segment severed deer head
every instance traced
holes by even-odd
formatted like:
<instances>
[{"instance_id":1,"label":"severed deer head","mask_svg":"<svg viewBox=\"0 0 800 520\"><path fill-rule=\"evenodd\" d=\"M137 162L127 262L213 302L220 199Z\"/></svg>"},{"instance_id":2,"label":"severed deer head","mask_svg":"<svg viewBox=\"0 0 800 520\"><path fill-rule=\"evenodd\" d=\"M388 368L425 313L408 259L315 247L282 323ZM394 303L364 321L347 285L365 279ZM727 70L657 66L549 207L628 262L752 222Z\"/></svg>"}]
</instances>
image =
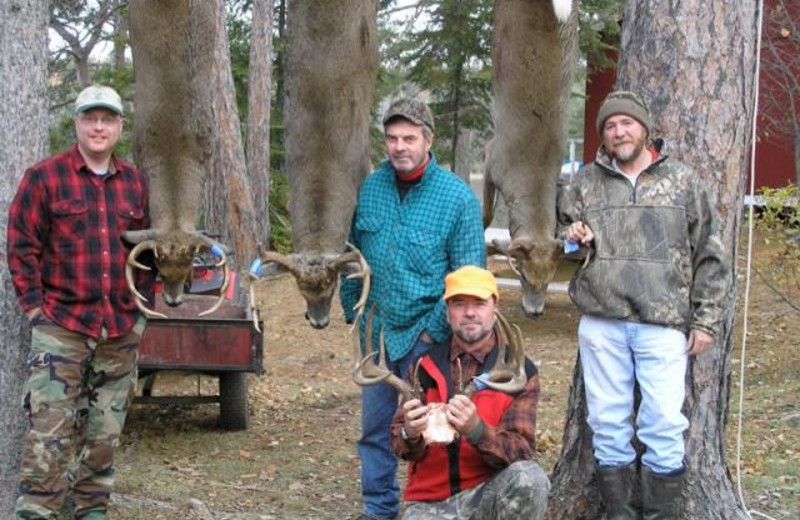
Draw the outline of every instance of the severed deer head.
<instances>
[{"instance_id":1,"label":"severed deer head","mask_svg":"<svg viewBox=\"0 0 800 520\"><path fill-rule=\"evenodd\" d=\"M259 247L259 257L251 267L250 297L254 322L258 322L258 310L254 288L255 282L288 272L292 274L302 295L306 302L306 318L315 329L325 328L329 324L331 303L338 283L340 273L351 279L359 277L362 281L362 291L361 296L355 307L360 313L365 306L370 287L370 269L361 252L350 244L346 244L349 250L339 255L311 256L313 255L294 254L286 256L276 252L264 251Z\"/></svg>"},{"instance_id":2,"label":"severed deer head","mask_svg":"<svg viewBox=\"0 0 800 520\"><path fill-rule=\"evenodd\" d=\"M457 374L456 391L470 397L483 387L511 394L519 393L526 383L525 356L522 344L522 333L517 325L511 325L499 311L495 311L497 318L495 329L498 339L498 355L495 364L488 373L476 377L465 386L462 374ZM384 340L382 330L380 334L379 362L375 364L372 343L373 320L375 313L374 303L368 314L365 332L365 350L368 354L362 358L358 340L358 334L354 334L354 351L355 367L353 373L353 381L360 386L368 386L385 382L397 390L401 403L409 400L422 398L422 390L418 380L419 360L411 372L411 383L391 372L386 365ZM427 427L423 433L423 438L427 444L451 444L459 435L446 418L446 403L427 403L430 409Z\"/></svg>"},{"instance_id":3,"label":"severed deer head","mask_svg":"<svg viewBox=\"0 0 800 520\"><path fill-rule=\"evenodd\" d=\"M164 314L151 310L143 304L148 300L136 289L133 268L148 270L152 269L138 261L138 257L146 251L153 251L154 263L160 274L163 282L162 294L166 304L173 307L181 304L185 287L191 284L195 257L209 250L220 259L215 267L223 269L223 280L219 298L208 310L201 312L198 316L204 316L215 312L223 302L230 279L230 269L227 256L227 248L199 232L188 232L176 230L163 232L153 229L129 231L123 234L124 239L136 245L129 254L126 266L126 279L137 306L145 315L166 318Z\"/></svg>"}]
</instances>

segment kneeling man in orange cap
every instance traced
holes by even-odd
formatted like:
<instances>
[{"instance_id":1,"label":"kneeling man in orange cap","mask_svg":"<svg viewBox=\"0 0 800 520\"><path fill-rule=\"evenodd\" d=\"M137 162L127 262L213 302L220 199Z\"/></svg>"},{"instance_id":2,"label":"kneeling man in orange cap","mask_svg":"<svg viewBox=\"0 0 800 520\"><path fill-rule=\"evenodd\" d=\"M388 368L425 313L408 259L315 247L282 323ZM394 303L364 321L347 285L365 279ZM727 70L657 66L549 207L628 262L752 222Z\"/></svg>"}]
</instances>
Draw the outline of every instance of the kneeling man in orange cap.
<instances>
[{"instance_id":1,"label":"kneeling man in orange cap","mask_svg":"<svg viewBox=\"0 0 800 520\"><path fill-rule=\"evenodd\" d=\"M495 279L491 272L479 267L466 266L447 275L445 295L448 322L452 332L447 340L434 346L415 364L406 379L422 391L419 398L410 399L399 406L391 428L391 443L396 456L409 461L404 520L443 518L544 518L550 484L544 471L533 461L539 388L538 371L533 362L524 355L519 340L505 323L502 336L496 326L499 295ZM456 440L447 444L437 443L425 430L434 427L436 407L441 407L446 418L445 426L450 426L456 431ZM504 334L512 345L507 349L500 343Z\"/></svg>"}]
</instances>

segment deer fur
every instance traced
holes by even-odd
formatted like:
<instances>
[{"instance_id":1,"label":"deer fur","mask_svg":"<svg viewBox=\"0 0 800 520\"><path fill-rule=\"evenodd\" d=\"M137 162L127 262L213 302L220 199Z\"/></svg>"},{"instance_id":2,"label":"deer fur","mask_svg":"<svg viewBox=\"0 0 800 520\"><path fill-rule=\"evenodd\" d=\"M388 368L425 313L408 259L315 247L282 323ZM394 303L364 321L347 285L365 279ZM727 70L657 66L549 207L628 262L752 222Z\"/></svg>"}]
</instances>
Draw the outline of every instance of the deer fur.
<instances>
[{"instance_id":1,"label":"deer fur","mask_svg":"<svg viewBox=\"0 0 800 520\"><path fill-rule=\"evenodd\" d=\"M124 239L136 243L146 242L155 254L155 262L163 280L164 301L170 305L180 305L185 283L191 282L192 260L201 249L219 245L196 231L196 224L199 220L205 175L204 163L209 160L213 137L209 80L213 77L214 49L217 44L215 18L220 5L217 1L195 0L131 0L130 5L130 27L135 73L135 156L140 167L149 177L151 229L125 234ZM142 268L135 258L129 258L129 264Z\"/></svg>"},{"instance_id":2,"label":"deer fur","mask_svg":"<svg viewBox=\"0 0 800 520\"><path fill-rule=\"evenodd\" d=\"M567 107L573 72L577 57L577 10L570 0L496 0L493 42L493 118L494 136L488 146L484 176L484 225L488 226L492 220L496 189L502 194L508 208L510 243L495 241L495 248L506 254L520 275L522 290L522 306L527 315L531 316L543 313L547 284L553 279L559 260L563 255L563 245L555 239L557 182L566 139Z\"/></svg>"},{"instance_id":3,"label":"deer fur","mask_svg":"<svg viewBox=\"0 0 800 520\"><path fill-rule=\"evenodd\" d=\"M296 266L287 270L284 264L275 261L274 269L292 272L307 303L306 315L313 327L322 328L328 325L331 302L339 277L337 258L343 253L360 183L370 170L369 125L378 63L377 22L378 0L291 0L288 5L285 74L285 170L290 182L290 206L294 251L289 260Z\"/></svg>"}]
</instances>

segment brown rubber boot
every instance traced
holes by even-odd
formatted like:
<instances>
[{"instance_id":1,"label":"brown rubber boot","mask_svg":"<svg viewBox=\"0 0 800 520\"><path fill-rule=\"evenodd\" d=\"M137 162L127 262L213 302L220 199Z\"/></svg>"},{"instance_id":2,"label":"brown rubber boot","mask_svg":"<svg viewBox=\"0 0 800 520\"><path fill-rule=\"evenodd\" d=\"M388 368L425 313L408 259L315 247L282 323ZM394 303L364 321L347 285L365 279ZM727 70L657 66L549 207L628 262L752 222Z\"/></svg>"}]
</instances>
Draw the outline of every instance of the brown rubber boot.
<instances>
[{"instance_id":1,"label":"brown rubber boot","mask_svg":"<svg viewBox=\"0 0 800 520\"><path fill-rule=\"evenodd\" d=\"M642 520L676 520L682 518L682 507L683 503L682 492L685 470L681 471L675 475L663 476L655 474L643 467L641 471L642 499L643 510L642 515Z\"/></svg>"},{"instance_id":2,"label":"brown rubber boot","mask_svg":"<svg viewBox=\"0 0 800 520\"><path fill-rule=\"evenodd\" d=\"M636 462L617 468L597 469L597 481L599 490L605 505L605 520L638 520L638 513L633 504L634 483L636 478Z\"/></svg>"}]
</instances>

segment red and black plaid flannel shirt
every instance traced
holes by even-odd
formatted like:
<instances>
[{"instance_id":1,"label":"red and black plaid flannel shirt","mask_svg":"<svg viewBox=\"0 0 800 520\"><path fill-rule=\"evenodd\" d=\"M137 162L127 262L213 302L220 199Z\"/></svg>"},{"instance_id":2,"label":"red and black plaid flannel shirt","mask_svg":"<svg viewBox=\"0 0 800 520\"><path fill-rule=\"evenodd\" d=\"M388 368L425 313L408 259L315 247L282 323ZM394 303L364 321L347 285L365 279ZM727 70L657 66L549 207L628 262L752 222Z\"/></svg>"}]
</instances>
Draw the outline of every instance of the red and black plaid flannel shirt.
<instances>
[{"instance_id":1,"label":"red and black plaid flannel shirt","mask_svg":"<svg viewBox=\"0 0 800 520\"><path fill-rule=\"evenodd\" d=\"M25 312L40 306L48 318L67 329L92 337L99 337L104 326L110 338L122 336L133 327L140 315L127 285L125 277L125 262L131 246L121 240L121 232L149 227L147 179L132 165L113 157L108 175L100 176L89 170L78 149L75 145L68 151L54 156L28 169L22 179L15 197L9 209L7 250L9 266L20 306ZM146 285L147 277L139 276L137 281Z\"/></svg>"}]
</instances>

